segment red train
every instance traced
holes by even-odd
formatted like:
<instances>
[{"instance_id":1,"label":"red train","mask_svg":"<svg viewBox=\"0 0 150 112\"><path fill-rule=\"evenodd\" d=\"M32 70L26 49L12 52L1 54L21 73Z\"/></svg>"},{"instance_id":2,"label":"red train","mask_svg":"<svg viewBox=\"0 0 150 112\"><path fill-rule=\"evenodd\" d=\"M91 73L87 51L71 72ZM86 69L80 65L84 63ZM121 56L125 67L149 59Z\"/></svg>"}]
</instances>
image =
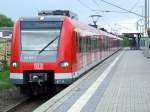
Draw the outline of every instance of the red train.
<instances>
[{"instance_id":1,"label":"red train","mask_svg":"<svg viewBox=\"0 0 150 112\"><path fill-rule=\"evenodd\" d=\"M72 16L70 12L65 15L54 14L54 15L50 14L50 16L42 15L37 17L27 18L22 18L17 21L14 25L13 31L11 51L11 56L10 77L13 84L20 87L23 93L31 93L43 91L47 88L52 86L57 85L71 84L85 72L103 60L117 51L121 48L120 42L122 39L115 36L106 32L102 31L87 25L81 23L76 20L74 15ZM47 14L46 12L41 14Z\"/></svg>"}]
</instances>

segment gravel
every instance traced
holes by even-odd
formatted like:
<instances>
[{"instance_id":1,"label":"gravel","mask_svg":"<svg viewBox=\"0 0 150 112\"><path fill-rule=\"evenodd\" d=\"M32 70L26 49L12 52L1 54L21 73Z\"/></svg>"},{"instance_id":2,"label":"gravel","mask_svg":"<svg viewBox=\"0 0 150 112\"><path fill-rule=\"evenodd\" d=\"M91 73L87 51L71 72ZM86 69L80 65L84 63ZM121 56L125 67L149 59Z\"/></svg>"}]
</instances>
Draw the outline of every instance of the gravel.
<instances>
[{"instance_id":1,"label":"gravel","mask_svg":"<svg viewBox=\"0 0 150 112\"><path fill-rule=\"evenodd\" d=\"M19 89L14 87L15 88L13 88L6 90L0 91L0 112L3 112L7 110L13 106L19 103L20 101L21 103L24 99L28 98L27 97L21 94L20 93Z\"/></svg>"}]
</instances>

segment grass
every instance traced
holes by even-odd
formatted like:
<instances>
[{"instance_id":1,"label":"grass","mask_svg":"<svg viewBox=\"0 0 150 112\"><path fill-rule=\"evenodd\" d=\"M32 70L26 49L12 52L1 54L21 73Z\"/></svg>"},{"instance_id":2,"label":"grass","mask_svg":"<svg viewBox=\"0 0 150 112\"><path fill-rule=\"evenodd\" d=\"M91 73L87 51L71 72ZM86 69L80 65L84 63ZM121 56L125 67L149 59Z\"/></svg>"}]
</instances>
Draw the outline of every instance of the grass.
<instances>
[{"instance_id":1,"label":"grass","mask_svg":"<svg viewBox=\"0 0 150 112\"><path fill-rule=\"evenodd\" d=\"M13 86L11 83L9 78L10 74L8 69L8 65L4 65L4 71L2 72L0 72L0 90L12 88Z\"/></svg>"}]
</instances>

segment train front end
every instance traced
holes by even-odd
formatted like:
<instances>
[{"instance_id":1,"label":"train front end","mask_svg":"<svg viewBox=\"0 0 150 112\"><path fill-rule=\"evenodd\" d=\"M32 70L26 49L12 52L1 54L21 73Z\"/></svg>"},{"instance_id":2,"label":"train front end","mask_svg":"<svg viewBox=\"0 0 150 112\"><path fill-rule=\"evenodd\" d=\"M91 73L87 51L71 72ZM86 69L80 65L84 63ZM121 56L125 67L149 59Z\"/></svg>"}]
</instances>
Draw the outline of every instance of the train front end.
<instances>
[{"instance_id":1,"label":"train front end","mask_svg":"<svg viewBox=\"0 0 150 112\"><path fill-rule=\"evenodd\" d=\"M44 91L38 88L44 88L44 89L53 85L60 84L66 84L70 83L72 77L70 73L71 69L71 52L67 51L71 51L71 47L67 47L72 45L71 44L71 40L69 34L70 32L70 36L72 31L71 32L72 27L69 23L69 20L65 20L64 17L57 17L53 16L55 17L45 17L27 18L23 18L17 21L14 26L13 33L11 52L11 61L10 74L10 78L13 84L20 87L23 92L27 91L31 93L34 91ZM65 33L67 30L67 34ZM63 77L67 77L66 79ZM67 27L64 26L68 25Z\"/></svg>"}]
</instances>

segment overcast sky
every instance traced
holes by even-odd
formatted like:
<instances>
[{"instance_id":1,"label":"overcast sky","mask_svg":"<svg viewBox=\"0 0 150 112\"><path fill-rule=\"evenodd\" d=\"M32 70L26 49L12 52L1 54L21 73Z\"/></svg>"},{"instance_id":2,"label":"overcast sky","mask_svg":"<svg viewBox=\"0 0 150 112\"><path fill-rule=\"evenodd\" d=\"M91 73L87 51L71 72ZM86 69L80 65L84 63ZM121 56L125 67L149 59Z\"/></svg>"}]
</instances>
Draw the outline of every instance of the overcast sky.
<instances>
[{"instance_id":1,"label":"overcast sky","mask_svg":"<svg viewBox=\"0 0 150 112\"><path fill-rule=\"evenodd\" d=\"M120 29L121 32L129 32L133 30L135 30L136 25L135 25L137 20L141 18L137 16L132 14L126 13L118 13L121 12L125 12L113 6L112 6L105 3L100 0L1 0L0 3L0 13L4 14L11 18L15 21L20 17L24 17L37 16L38 11L43 10L48 10L63 9L70 10L78 14L79 16L80 21L87 23L91 22L91 18L88 17L93 14L98 14L102 15L98 23L101 27L105 27L107 29L111 30ZM110 2L123 8L133 11L137 13L142 14L142 9L144 6L144 0L104 0ZM96 12L90 10L103 10L116 11L114 12L110 12L104 13L100 11L96 11Z\"/></svg>"}]
</instances>

